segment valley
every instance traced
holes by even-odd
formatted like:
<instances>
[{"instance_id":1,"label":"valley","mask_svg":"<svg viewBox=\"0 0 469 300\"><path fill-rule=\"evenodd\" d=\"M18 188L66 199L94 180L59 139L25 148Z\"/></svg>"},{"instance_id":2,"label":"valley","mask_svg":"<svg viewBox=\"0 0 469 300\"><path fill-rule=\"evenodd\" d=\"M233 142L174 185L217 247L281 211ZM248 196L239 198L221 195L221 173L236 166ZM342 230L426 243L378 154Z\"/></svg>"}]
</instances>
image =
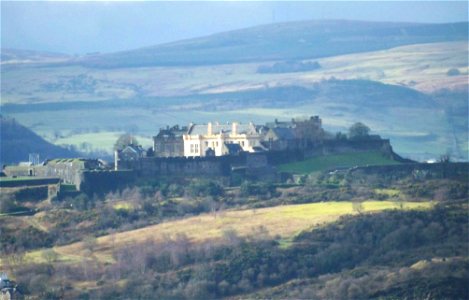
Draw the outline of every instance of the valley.
<instances>
[{"instance_id":1,"label":"valley","mask_svg":"<svg viewBox=\"0 0 469 300\"><path fill-rule=\"evenodd\" d=\"M78 66L33 66L18 64L2 68L2 112L15 118L53 143L73 145L78 149L111 152L112 142L107 137L121 131L134 132L144 142L155 135L158 129L170 124L202 123L219 120L263 123L280 115L294 117L317 114L323 118L326 128L332 131L343 131L360 116L375 132L392 139L396 151L405 156L420 160L431 159L448 152L461 159L467 151L465 129L468 122L464 115L454 115L454 106L460 112L467 111L467 80L468 76L467 43L455 42L411 45L373 52L352 54L317 59L322 68L313 71L276 74L257 73L257 68L269 62L198 66L175 66L103 69ZM434 103L433 94L443 90L455 91L446 95L443 102ZM82 135L91 133L97 137L85 142L91 145L84 148ZM338 88L331 84L331 78L344 81L343 87ZM456 68L461 72L456 76L447 76L448 70ZM284 88L285 97L275 95ZM408 107L415 98L422 99ZM386 83L380 87L373 82ZM27 94L34 94L34 98L28 98ZM454 123L461 124L453 128Z\"/></svg>"}]
</instances>

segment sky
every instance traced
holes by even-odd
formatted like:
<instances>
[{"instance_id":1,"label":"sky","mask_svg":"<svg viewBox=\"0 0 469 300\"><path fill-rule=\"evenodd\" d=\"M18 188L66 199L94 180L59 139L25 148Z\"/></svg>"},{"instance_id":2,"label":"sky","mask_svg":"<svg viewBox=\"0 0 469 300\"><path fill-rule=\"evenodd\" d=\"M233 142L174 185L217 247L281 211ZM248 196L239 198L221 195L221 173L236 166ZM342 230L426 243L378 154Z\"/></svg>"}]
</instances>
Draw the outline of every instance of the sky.
<instances>
[{"instance_id":1,"label":"sky","mask_svg":"<svg viewBox=\"0 0 469 300\"><path fill-rule=\"evenodd\" d=\"M111 52L128 50L216 33L270 23L307 20L342 19L373 21L415 22L430 23L460 22L468 20L468 1L359 1L324 2L320 1L294 2L267 1L253 2L216 1L202 2L169 2L157 1L123 2L101 1L94 2L74 1L63 2L47 1L1 1L1 47L73 54L82 54L100 52Z\"/></svg>"}]
</instances>

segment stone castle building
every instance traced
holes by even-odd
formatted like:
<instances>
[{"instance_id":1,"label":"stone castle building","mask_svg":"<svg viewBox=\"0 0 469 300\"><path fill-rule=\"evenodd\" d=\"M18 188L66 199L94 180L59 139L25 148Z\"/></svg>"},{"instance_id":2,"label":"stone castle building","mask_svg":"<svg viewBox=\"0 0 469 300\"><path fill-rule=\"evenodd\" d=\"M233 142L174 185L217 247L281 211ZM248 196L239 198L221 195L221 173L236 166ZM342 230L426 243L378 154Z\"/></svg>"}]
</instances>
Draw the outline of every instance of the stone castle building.
<instances>
[{"instance_id":1,"label":"stone castle building","mask_svg":"<svg viewBox=\"0 0 469 300\"><path fill-rule=\"evenodd\" d=\"M324 138L321 119L317 116L313 116L307 119L293 119L289 121L275 121L262 126L257 126L252 123L243 124L237 122L222 124L217 122L205 124L191 124L187 127L174 126L161 129L157 135L153 137L153 156L165 158L172 157L199 157L212 156L235 155L242 152L276 151L306 149L321 144Z\"/></svg>"},{"instance_id":2,"label":"stone castle building","mask_svg":"<svg viewBox=\"0 0 469 300\"><path fill-rule=\"evenodd\" d=\"M253 123L243 124L234 122L230 124L211 123L198 125L199 124L191 124L187 133L183 135L184 149L184 157L220 156L239 153L240 151L249 152L255 152L261 145L261 135L256 127Z\"/></svg>"},{"instance_id":3,"label":"stone castle building","mask_svg":"<svg viewBox=\"0 0 469 300\"><path fill-rule=\"evenodd\" d=\"M157 135L153 137L153 146L154 156L159 157L180 157L184 156L184 144L183 135L187 133L188 129L186 126L182 127L176 125L171 128L161 129Z\"/></svg>"},{"instance_id":4,"label":"stone castle building","mask_svg":"<svg viewBox=\"0 0 469 300\"><path fill-rule=\"evenodd\" d=\"M325 133L322 127L322 120L317 116L312 116L308 119L301 119L295 118L290 121L280 121L276 120L266 124L266 132L263 137L263 145L269 150L276 151L300 149L304 150L319 145L324 141Z\"/></svg>"}]
</instances>

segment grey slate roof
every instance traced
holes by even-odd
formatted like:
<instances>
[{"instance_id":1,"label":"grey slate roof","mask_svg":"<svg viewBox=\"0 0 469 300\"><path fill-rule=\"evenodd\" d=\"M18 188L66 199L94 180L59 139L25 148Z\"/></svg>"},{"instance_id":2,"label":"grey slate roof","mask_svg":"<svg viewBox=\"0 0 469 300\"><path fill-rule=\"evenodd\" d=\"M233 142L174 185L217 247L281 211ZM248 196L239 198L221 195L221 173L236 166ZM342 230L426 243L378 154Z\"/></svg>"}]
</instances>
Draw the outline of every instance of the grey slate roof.
<instances>
[{"instance_id":1,"label":"grey slate roof","mask_svg":"<svg viewBox=\"0 0 469 300\"><path fill-rule=\"evenodd\" d=\"M156 137L157 138L169 138L169 137L173 138L177 138L181 137L185 134L186 134L188 130L187 127L183 127L175 126L171 128L161 129L160 130Z\"/></svg>"},{"instance_id":2,"label":"grey slate roof","mask_svg":"<svg viewBox=\"0 0 469 300\"><path fill-rule=\"evenodd\" d=\"M223 132L226 133L231 133L232 131L232 124L222 124L212 123L212 133L215 134L219 134ZM208 125L206 124L196 124L191 127L191 128L188 133L188 134L193 135L206 135L208 131ZM237 127L237 133L240 134L256 134L256 128L254 125L250 124L238 124Z\"/></svg>"},{"instance_id":3,"label":"grey slate roof","mask_svg":"<svg viewBox=\"0 0 469 300\"><path fill-rule=\"evenodd\" d=\"M231 155L235 155L243 151L242 147L238 144L232 143L224 143L225 147L228 149L228 153Z\"/></svg>"},{"instance_id":4,"label":"grey slate roof","mask_svg":"<svg viewBox=\"0 0 469 300\"><path fill-rule=\"evenodd\" d=\"M296 138L294 133L292 129L291 128L287 128L280 127L276 128L273 128L271 129L276 135L279 139L288 140L292 140Z\"/></svg>"}]
</instances>

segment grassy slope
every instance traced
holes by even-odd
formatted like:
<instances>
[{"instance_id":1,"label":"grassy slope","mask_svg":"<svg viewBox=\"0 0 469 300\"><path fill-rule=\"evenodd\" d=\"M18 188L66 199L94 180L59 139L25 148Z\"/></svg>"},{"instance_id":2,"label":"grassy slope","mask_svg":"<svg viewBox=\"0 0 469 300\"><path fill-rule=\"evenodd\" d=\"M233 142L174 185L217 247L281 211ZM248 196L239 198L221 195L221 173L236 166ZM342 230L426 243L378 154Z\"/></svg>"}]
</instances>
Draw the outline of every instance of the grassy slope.
<instances>
[{"instance_id":1,"label":"grassy slope","mask_svg":"<svg viewBox=\"0 0 469 300\"><path fill-rule=\"evenodd\" d=\"M21 161L28 161L30 153L38 153L41 160L54 157L69 157L78 156L78 153L57 146L49 143L27 128L12 119L4 117L0 115L0 127L1 147L0 162L5 164L10 163L17 163Z\"/></svg>"},{"instance_id":2,"label":"grassy slope","mask_svg":"<svg viewBox=\"0 0 469 300\"><path fill-rule=\"evenodd\" d=\"M231 63L314 58L332 56L343 54L379 50L403 45L461 40L467 40L467 23L439 24L418 24L328 20L326 21L305 21L265 25L217 34L209 36L162 45L117 53L99 55L83 58L82 63L94 67L113 68L142 66L146 67L154 65L162 66L175 65L210 65Z\"/></svg>"},{"instance_id":3,"label":"grassy slope","mask_svg":"<svg viewBox=\"0 0 469 300\"><path fill-rule=\"evenodd\" d=\"M315 71L279 74L256 74L257 67L266 63L248 63L190 67L181 66L107 69L103 70L77 66L61 67L46 67L36 68L24 66L18 67L2 68L2 103L35 103L42 102L91 101L111 99L126 99L144 97L204 93L217 93L280 85L299 84L308 85L319 80L332 77L343 79L364 78L394 84L405 84L422 91L432 91L437 89L467 86L468 54L467 42L450 42L446 43L419 44L372 52L336 56L317 60L323 68ZM459 68L461 75L448 77L445 73L451 68ZM59 84L54 87L50 89L50 84ZM91 77L94 81L86 80Z\"/></svg>"},{"instance_id":4,"label":"grassy slope","mask_svg":"<svg viewBox=\"0 0 469 300\"><path fill-rule=\"evenodd\" d=\"M288 205L252 210L230 211L214 214L205 214L180 220L166 222L156 225L97 238L93 254L100 259L106 261L112 261L112 251L127 244L143 242L150 240L157 241L167 238L173 238L180 234L184 234L194 243L220 240L226 230L234 230L241 236L246 236L254 233L261 225L272 235L278 235L283 238L290 238L302 231L317 227L334 221L343 215L356 213L353 209L351 202L328 202L297 205ZM62 260L73 262L89 255L84 243L80 242L73 244L54 248ZM387 201L368 201L363 203L364 211L369 212L398 208L397 204ZM429 208L433 205L428 202L404 202L404 209L424 209ZM41 250L28 253L26 258L40 263L43 259Z\"/></svg>"},{"instance_id":5,"label":"grassy slope","mask_svg":"<svg viewBox=\"0 0 469 300\"><path fill-rule=\"evenodd\" d=\"M97 133L92 133L74 134L69 136L56 139L54 142L57 145L73 145L77 147L77 149L84 150L79 148L84 144L87 144L91 146L93 151L105 151L109 152L113 147L120 135L124 134L124 132L95 132ZM151 146L153 143L151 138L135 135L137 141L146 149Z\"/></svg>"},{"instance_id":6,"label":"grassy slope","mask_svg":"<svg viewBox=\"0 0 469 300\"><path fill-rule=\"evenodd\" d=\"M303 174L328 170L335 168L348 167L372 165L387 165L398 164L398 162L383 156L380 152L361 152L359 153L352 153L332 155L316 157L311 158L304 161L296 162L278 166L280 171Z\"/></svg>"}]
</instances>

